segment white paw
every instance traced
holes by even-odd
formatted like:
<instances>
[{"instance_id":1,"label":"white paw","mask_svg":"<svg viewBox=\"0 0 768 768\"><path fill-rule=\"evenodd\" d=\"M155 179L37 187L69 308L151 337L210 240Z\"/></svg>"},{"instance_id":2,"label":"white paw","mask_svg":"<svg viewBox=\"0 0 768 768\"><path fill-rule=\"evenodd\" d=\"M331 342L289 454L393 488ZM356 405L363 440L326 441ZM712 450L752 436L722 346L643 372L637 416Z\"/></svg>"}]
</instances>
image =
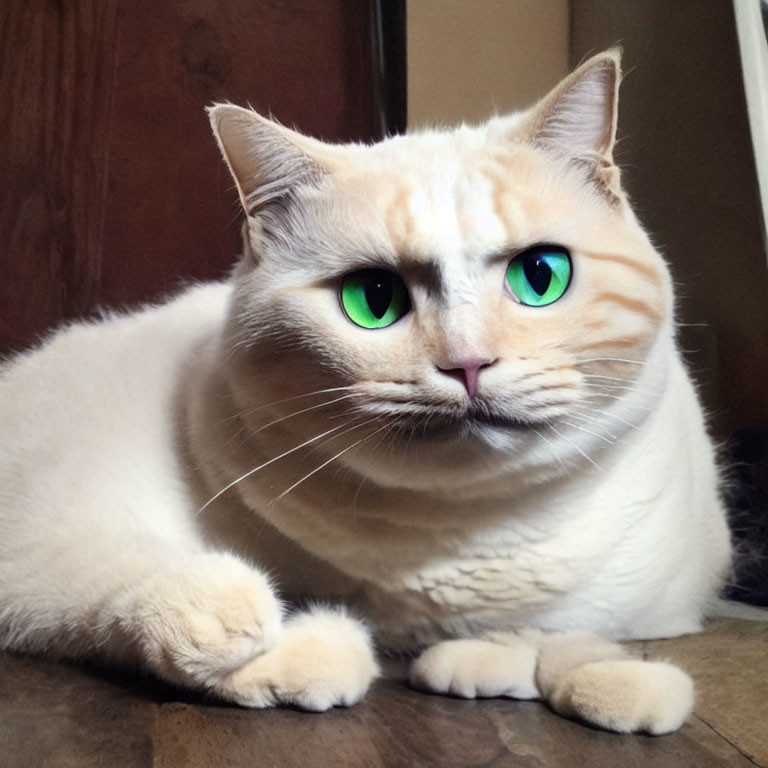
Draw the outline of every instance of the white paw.
<instances>
[{"instance_id":1,"label":"white paw","mask_svg":"<svg viewBox=\"0 0 768 768\"><path fill-rule=\"evenodd\" d=\"M576 716L588 722L616 732L645 732L656 735L667 733L677 730L692 712L694 701L694 686L689 676L679 668L667 663L627 659L591 662L575 668L566 673L551 695L549 701L556 711L567 716Z\"/></svg>"},{"instance_id":2,"label":"white paw","mask_svg":"<svg viewBox=\"0 0 768 768\"><path fill-rule=\"evenodd\" d=\"M531 699L540 696L534 681L536 662L536 649L520 641L507 645L481 640L466 639L445 641L429 648L411 665L410 682L414 687L438 693L450 694L465 698L488 697L509 697L517 699Z\"/></svg>"},{"instance_id":3,"label":"white paw","mask_svg":"<svg viewBox=\"0 0 768 768\"><path fill-rule=\"evenodd\" d=\"M361 699L379 673L368 631L361 623L338 611L322 609L316 609L308 613L299 614L286 621L280 640L273 649L252 660L228 676L218 692L228 699L248 707L266 707L282 704L293 705L309 711L324 711L334 706L350 706Z\"/></svg>"},{"instance_id":4,"label":"white paw","mask_svg":"<svg viewBox=\"0 0 768 768\"><path fill-rule=\"evenodd\" d=\"M232 555L211 553L191 558L180 568L160 573L145 582L128 596L132 605L129 613L133 632L139 635L143 653L151 669L172 682L196 686L213 686L222 677L275 644L281 632L281 607L266 578Z\"/></svg>"}]
</instances>

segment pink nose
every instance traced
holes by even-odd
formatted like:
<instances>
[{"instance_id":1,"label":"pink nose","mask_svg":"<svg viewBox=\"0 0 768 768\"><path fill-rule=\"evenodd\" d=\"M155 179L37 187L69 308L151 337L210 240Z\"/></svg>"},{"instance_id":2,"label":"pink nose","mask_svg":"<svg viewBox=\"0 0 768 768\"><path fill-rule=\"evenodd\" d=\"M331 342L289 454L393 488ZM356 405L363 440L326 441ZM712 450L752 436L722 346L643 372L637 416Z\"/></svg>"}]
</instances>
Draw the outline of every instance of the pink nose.
<instances>
[{"instance_id":1,"label":"pink nose","mask_svg":"<svg viewBox=\"0 0 768 768\"><path fill-rule=\"evenodd\" d=\"M470 398L474 398L477 391L478 374L481 369L487 368L494 364L497 360L479 359L471 358L471 359L451 361L444 367L439 365L435 366L443 373L462 382Z\"/></svg>"}]
</instances>

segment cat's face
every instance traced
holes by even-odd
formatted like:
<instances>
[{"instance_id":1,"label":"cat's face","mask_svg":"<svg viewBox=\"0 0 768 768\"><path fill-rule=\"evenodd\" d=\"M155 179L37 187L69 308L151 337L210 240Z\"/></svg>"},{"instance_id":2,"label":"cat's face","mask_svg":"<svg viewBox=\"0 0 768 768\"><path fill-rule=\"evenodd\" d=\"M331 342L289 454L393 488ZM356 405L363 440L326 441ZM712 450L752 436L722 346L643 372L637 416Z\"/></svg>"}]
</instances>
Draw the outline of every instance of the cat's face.
<instances>
[{"instance_id":1,"label":"cat's face","mask_svg":"<svg viewBox=\"0 0 768 768\"><path fill-rule=\"evenodd\" d=\"M328 433L341 460L383 481L420 485L464 483L469 472L477 481L514 469L549 476L574 459L584 458L640 420L652 404L654 380L647 364L662 338L669 343L671 302L668 274L628 207L611 162L618 66L611 55L590 61L539 106L525 115L494 119L484 126L394 138L372 147L332 147L299 137L238 108L224 107L217 130L248 210L248 251L239 270L231 330L242 396L276 404L252 422L255 429L267 416L300 439Z\"/></svg>"}]
</instances>

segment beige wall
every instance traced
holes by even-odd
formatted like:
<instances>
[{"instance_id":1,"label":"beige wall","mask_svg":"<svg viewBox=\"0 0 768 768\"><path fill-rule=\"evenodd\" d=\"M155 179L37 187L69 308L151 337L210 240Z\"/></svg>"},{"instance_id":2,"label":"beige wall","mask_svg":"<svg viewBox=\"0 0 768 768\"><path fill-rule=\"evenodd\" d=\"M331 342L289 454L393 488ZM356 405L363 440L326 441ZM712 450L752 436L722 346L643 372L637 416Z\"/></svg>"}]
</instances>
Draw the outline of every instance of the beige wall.
<instances>
[{"instance_id":1,"label":"beige wall","mask_svg":"<svg viewBox=\"0 0 768 768\"><path fill-rule=\"evenodd\" d=\"M407 0L408 120L410 127L465 122L479 122L495 112L502 113L526 107L542 96L567 73L569 64L569 23L568 0Z\"/></svg>"}]
</instances>

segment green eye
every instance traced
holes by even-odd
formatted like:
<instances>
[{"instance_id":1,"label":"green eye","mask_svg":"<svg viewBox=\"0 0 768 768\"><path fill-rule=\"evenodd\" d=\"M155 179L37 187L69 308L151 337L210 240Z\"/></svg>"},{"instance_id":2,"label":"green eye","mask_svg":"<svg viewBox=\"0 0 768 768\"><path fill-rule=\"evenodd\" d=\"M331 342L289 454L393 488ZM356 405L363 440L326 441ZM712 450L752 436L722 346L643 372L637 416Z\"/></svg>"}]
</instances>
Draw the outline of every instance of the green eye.
<instances>
[{"instance_id":1,"label":"green eye","mask_svg":"<svg viewBox=\"0 0 768 768\"><path fill-rule=\"evenodd\" d=\"M549 305L562 297L568 288L572 273L571 259L567 250L559 246L537 246L523 252L514 258L507 267L506 278L508 287L521 304L534 307Z\"/></svg>"},{"instance_id":2,"label":"green eye","mask_svg":"<svg viewBox=\"0 0 768 768\"><path fill-rule=\"evenodd\" d=\"M340 289L340 300L342 308L349 319L357 325L367 329L377 329L387 327L408 313L411 307L410 299L403 280L397 274L381 269L364 269L347 275L342 279Z\"/></svg>"}]
</instances>

